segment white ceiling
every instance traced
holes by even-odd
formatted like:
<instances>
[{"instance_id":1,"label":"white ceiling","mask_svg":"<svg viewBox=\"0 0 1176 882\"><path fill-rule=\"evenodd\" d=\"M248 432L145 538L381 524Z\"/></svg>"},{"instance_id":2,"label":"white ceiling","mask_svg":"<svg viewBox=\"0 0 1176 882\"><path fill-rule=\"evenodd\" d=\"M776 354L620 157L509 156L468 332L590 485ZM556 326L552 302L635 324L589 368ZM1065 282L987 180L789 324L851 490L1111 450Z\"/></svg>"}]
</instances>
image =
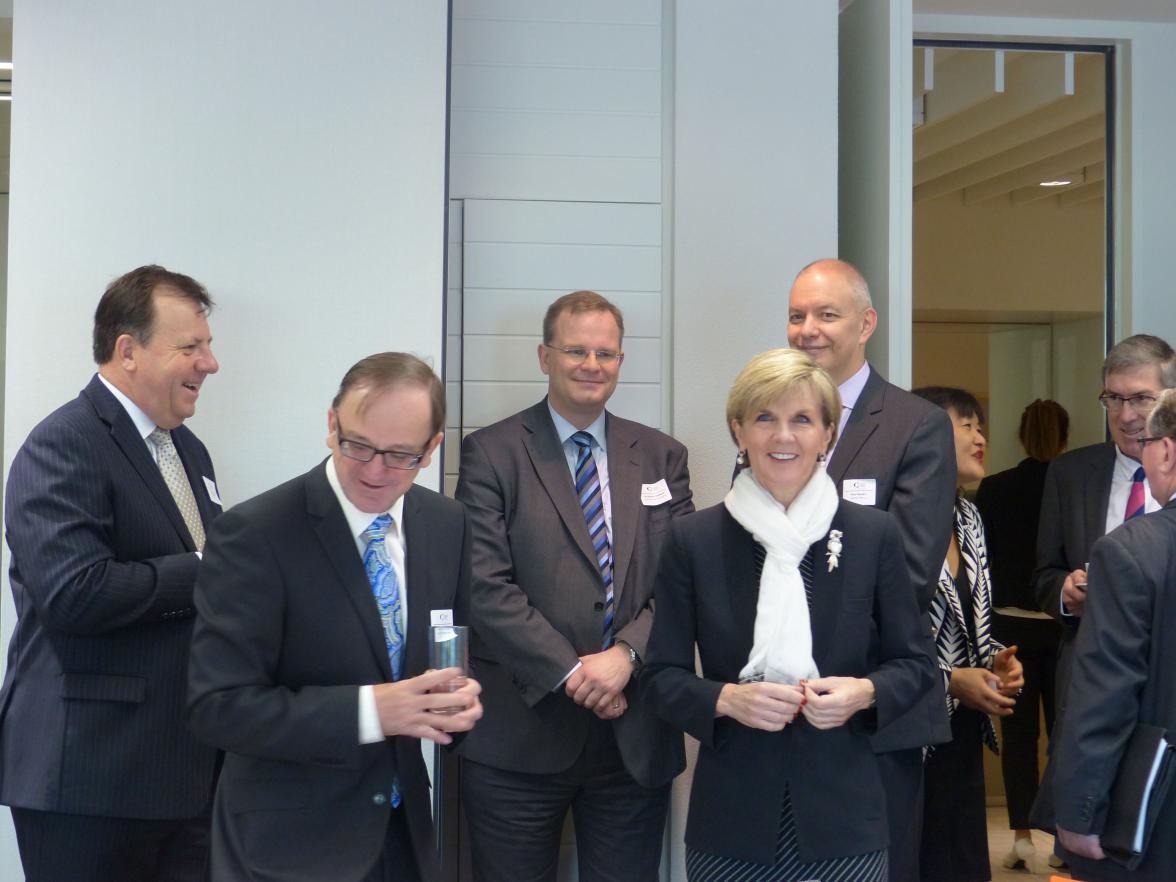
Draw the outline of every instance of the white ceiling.
<instances>
[{"instance_id":1,"label":"white ceiling","mask_svg":"<svg viewBox=\"0 0 1176 882\"><path fill-rule=\"evenodd\" d=\"M1047 18L1176 22L1176 0L1073 0L913 0L913 9L916 14L922 13Z\"/></svg>"}]
</instances>

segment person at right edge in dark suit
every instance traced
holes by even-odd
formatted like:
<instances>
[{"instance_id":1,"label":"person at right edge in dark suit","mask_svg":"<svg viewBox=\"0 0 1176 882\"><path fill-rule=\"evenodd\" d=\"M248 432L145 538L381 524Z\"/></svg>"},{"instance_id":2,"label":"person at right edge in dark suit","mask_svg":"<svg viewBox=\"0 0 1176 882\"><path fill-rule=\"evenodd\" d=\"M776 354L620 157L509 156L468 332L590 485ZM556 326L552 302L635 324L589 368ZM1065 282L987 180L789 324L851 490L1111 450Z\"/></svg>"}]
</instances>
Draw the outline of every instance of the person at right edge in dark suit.
<instances>
[{"instance_id":1,"label":"person at right edge in dark suit","mask_svg":"<svg viewBox=\"0 0 1176 882\"><path fill-rule=\"evenodd\" d=\"M205 878L216 752L192 738L182 720L185 673L193 618L193 595L205 533L222 510L211 460L201 441L182 423L194 414L204 379L218 370L207 319L213 301L198 281L158 266L143 266L110 283L93 318L93 354L99 370L77 398L57 409L33 429L16 455L8 479L5 518L11 558L10 578L17 614L0 705L0 802L11 807L24 873L28 882L196 882Z\"/></svg>"},{"instance_id":2,"label":"person at right edge in dark suit","mask_svg":"<svg viewBox=\"0 0 1176 882\"><path fill-rule=\"evenodd\" d=\"M537 364L549 380L546 399L464 439L457 495L470 512L473 546L471 663L485 690L485 717L461 744L463 801L470 827L476 881L537 882L556 879L561 832L569 807L575 822L580 882L653 882L658 876L671 779L684 768L684 741L636 695L636 679L654 616L653 581L672 517L693 511L685 446L657 430L616 416L605 408L618 383L623 355L623 319L617 307L596 292L578 291L559 298L546 310Z\"/></svg>"},{"instance_id":3,"label":"person at right edge in dark suit","mask_svg":"<svg viewBox=\"0 0 1176 882\"><path fill-rule=\"evenodd\" d=\"M1145 421L1162 389L1176 387L1176 353L1163 339L1142 333L1122 340L1108 352L1102 367L1103 391L1098 397L1107 414L1107 426L1112 440L1072 450L1053 460L1046 474L1039 521L1034 590L1041 610L1058 618L1062 625L1055 680L1056 705L1053 739L1065 728L1067 690L1070 680L1074 643L1084 614L1086 570L1095 541L1129 519L1160 508L1149 490L1147 476L1140 462L1139 437L1145 433ZM1035 827L1053 830L1052 782L1055 771L1051 762L1046 768L1031 815Z\"/></svg>"},{"instance_id":4,"label":"person at right edge in dark suit","mask_svg":"<svg viewBox=\"0 0 1176 882\"><path fill-rule=\"evenodd\" d=\"M930 629L929 609L949 542L956 491L956 463L953 427L945 411L884 380L866 360L866 344L878 324L866 281L853 266L841 260L823 259L807 265L795 278L789 297L788 338L791 347L802 350L828 371L838 387L843 406L836 443L829 456L827 471L842 499L887 510L896 520L903 544L911 588ZM951 739L942 682L928 685L919 701L902 716L879 729L872 739L885 789L889 826L889 878L895 882L918 880L922 813L923 747Z\"/></svg>"},{"instance_id":5,"label":"person at right edge in dark suit","mask_svg":"<svg viewBox=\"0 0 1176 882\"><path fill-rule=\"evenodd\" d=\"M1109 798L1125 748L1138 722L1166 729L1170 741L1176 732L1176 646L1170 638L1176 627L1176 389L1160 394L1143 431L1134 436L1153 498L1164 507L1157 512L1129 520L1094 543L1091 553L1088 595L1075 645L1066 724L1056 736L1054 791L1057 831L1063 855L1072 865L1074 878L1091 882L1170 882L1176 878L1176 799L1170 791L1161 807L1141 863L1133 871L1104 857L1102 835L1106 827Z\"/></svg>"}]
</instances>

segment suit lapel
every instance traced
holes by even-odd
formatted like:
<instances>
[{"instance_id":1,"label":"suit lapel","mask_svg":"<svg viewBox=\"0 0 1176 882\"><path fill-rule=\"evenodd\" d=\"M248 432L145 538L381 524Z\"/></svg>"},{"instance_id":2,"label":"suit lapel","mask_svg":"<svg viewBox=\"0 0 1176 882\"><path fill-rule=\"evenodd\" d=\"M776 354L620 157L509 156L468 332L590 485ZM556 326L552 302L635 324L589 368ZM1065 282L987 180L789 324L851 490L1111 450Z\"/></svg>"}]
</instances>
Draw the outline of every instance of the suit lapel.
<instances>
[{"instance_id":1,"label":"suit lapel","mask_svg":"<svg viewBox=\"0 0 1176 882\"><path fill-rule=\"evenodd\" d=\"M871 366L867 380L846 424L844 432L838 441L827 467L827 472L834 481L840 494L842 481L848 472L851 465L870 437L878 428L884 403L884 382Z\"/></svg>"},{"instance_id":2,"label":"suit lapel","mask_svg":"<svg viewBox=\"0 0 1176 882\"><path fill-rule=\"evenodd\" d=\"M625 588L625 578L635 545L638 520L640 516L639 503L641 468L641 451L638 437L630 435L620 423L608 414L606 425L608 448L607 463L612 521L612 537L614 592L618 599Z\"/></svg>"},{"instance_id":3,"label":"suit lapel","mask_svg":"<svg viewBox=\"0 0 1176 882\"><path fill-rule=\"evenodd\" d=\"M339 582L362 625L364 634L386 681L392 681L391 666L379 614L370 585L357 549L355 537L351 535L346 520L325 474L325 465L320 465L306 476L307 508L314 530L323 550L336 572Z\"/></svg>"},{"instance_id":4,"label":"suit lapel","mask_svg":"<svg viewBox=\"0 0 1176 882\"><path fill-rule=\"evenodd\" d=\"M810 628L812 636L813 660L820 672L824 674L828 655L835 643L834 633L838 622L844 588L844 568L848 564L843 560L839 566L830 571L825 553L828 540L827 534L810 547L810 552L813 570L810 608ZM829 529L841 529L840 508ZM847 543L852 543L852 538L847 536Z\"/></svg>"},{"instance_id":5,"label":"suit lapel","mask_svg":"<svg viewBox=\"0 0 1176 882\"><path fill-rule=\"evenodd\" d=\"M569 533L592 566L597 567L596 558L589 540L587 526L574 489L573 482L563 448L560 443L545 400L523 413L524 445L540 482Z\"/></svg>"},{"instance_id":6,"label":"suit lapel","mask_svg":"<svg viewBox=\"0 0 1176 882\"><path fill-rule=\"evenodd\" d=\"M427 669L429 628L431 623L431 587L428 567L423 563L430 559L430 533L422 519L417 495L412 487L405 496L403 511L405 543L405 577L407 597L407 619L404 675L422 672ZM415 639L414 635L423 635L424 639ZM423 562L420 567L415 565L417 561ZM413 623L422 623L417 628Z\"/></svg>"},{"instance_id":7,"label":"suit lapel","mask_svg":"<svg viewBox=\"0 0 1176 882\"><path fill-rule=\"evenodd\" d=\"M126 410L96 375L84 391L98 415L110 428L112 439L137 472L151 495L155 498L187 550L194 551L195 545L176 503L169 490L156 463Z\"/></svg>"},{"instance_id":8,"label":"suit lapel","mask_svg":"<svg viewBox=\"0 0 1176 882\"><path fill-rule=\"evenodd\" d=\"M1083 499L1089 501L1085 508L1085 528L1088 547L1105 534L1110 494L1116 460L1115 442L1105 442L1105 449L1086 473L1086 485L1083 490Z\"/></svg>"},{"instance_id":9,"label":"suit lapel","mask_svg":"<svg viewBox=\"0 0 1176 882\"><path fill-rule=\"evenodd\" d=\"M755 567L755 540L724 508L722 524L722 558L724 566L724 574L735 632L739 637L739 644L729 647L737 665L735 670L740 670L750 655L754 639L754 628L758 602L759 584Z\"/></svg>"}]
</instances>

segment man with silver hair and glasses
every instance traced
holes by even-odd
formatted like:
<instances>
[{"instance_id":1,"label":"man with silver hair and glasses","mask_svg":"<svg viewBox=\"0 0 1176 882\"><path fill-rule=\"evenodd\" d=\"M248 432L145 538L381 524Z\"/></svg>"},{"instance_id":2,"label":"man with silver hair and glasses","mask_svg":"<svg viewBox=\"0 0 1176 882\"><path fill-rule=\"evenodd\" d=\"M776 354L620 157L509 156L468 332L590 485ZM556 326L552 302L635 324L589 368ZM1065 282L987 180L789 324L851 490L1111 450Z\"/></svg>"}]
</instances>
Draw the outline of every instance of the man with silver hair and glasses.
<instances>
[{"instance_id":1,"label":"man with silver hair and glasses","mask_svg":"<svg viewBox=\"0 0 1176 882\"><path fill-rule=\"evenodd\" d=\"M1090 557L1090 590L1076 644L1067 724L1056 745L1055 762L1060 770L1054 786L1058 835L1066 856L1074 866L1075 877L1098 882L1121 880L1170 880L1176 877L1176 802L1170 798L1160 805L1157 821L1138 865L1132 870L1104 858L1109 796L1130 738L1137 725L1176 731L1176 645L1163 637L1176 629L1176 390L1168 389L1158 394L1144 431L1134 436L1152 497L1162 508L1153 515L1131 519L1096 542Z\"/></svg>"},{"instance_id":2,"label":"man with silver hair and glasses","mask_svg":"<svg viewBox=\"0 0 1176 882\"><path fill-rule=\"evenodd\" d=\"M1176 387L1176 353L1162 338L1140 333L1122 340L1111 349L1102 365L1103 389L1098 399L1106 410L1108 431L1112 440L1068 451L1052 461L1046 476L1040 515L1034 588L1041 609L1058 618L1064 627L1059 646L1056 685L1055 740L1063 726L1075 639L1085 611L1087 570L1094 542L1126 521L1161 507L1149 491L1147 474L1141 464L1140 438L1145 435L1145 422L1163 389ZM1035 820L1047 828L1052 826L1049 782L1054 770L1048 769L1033 812Z\"/></svg>"}]
</instances>

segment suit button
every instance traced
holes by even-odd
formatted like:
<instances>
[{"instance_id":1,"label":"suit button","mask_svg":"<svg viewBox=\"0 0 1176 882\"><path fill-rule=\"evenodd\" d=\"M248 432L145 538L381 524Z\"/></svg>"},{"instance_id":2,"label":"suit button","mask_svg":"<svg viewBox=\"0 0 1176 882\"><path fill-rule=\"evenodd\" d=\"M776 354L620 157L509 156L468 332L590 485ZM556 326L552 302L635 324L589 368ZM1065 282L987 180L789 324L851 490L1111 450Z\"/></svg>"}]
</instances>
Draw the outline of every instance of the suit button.
<instances>
[{"instance_id":1,"label":"suit button","mask_svg":"<svg viewBox=\"0 0 1176 882\"><path fill-rule=\"evenodd\" d=\"M387 795L381 792L378 792L372 795L372 803L376 805L384 805L387 801Z\"/></svg>"},{"instance_id":2,"label":"suit button","mask_svg":"<svg viewBox=\"0 0 1176 882\"><path fill-rule=\"evenodd\" d=\"M599 601L594 604L594 611L603 611L603 603Z\"/></svg>"}]
</instances>

